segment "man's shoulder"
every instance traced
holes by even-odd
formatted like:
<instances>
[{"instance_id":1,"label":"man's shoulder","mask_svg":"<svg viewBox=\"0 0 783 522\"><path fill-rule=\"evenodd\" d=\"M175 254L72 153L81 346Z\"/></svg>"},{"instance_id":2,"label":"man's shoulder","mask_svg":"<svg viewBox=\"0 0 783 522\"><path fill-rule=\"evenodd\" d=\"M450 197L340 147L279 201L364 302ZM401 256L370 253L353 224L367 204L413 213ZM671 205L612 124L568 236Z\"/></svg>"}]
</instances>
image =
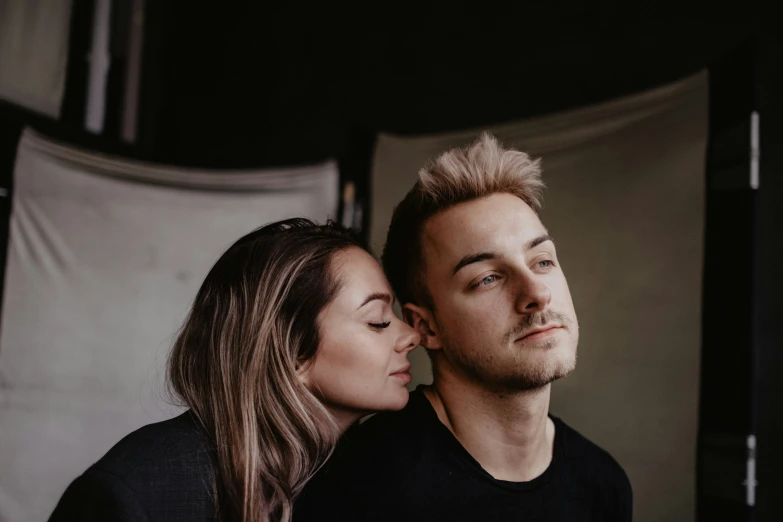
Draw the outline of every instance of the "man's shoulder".
<instances>
[{"instance_id":1,"label":"man's shoulder","mask_svg":"<svg viewBox=\"0 0 783 522\"><path fill-rule=\"evenodd\" d=\"M336 450L336 457L345 457L351 455L366 455L370 453L378 453L401 452L409 450L410 443L417 442L420 438L423 427L422 419L424 404L420 401L428 401L418 392L411 392L409 402L404 409L397 411L380 412L370 417L348 430L341 439Z\"/></svg>"},{"instance_id":2,"label":"man's shoulder","mask_svg":"<svg viewBox=\"0 0 783 522\"><path fill-rule=\"evenodd\" d=\"M631 495L631 486L627 474L612 454L571 427L559 418L553 417L557 427L562 430L562 463L572 477L580 479L602 489L610 489L620 496Z\"/></svg>"},{"instance_id":3,"label":"man's shoulder","mask_svg":"<svg viewBox=\"0 0 783 522\"><path fill-rule=\"evenodd\" d=\"M399 411L380 412L349 429L341 438L333 454L317 475L315 481L307 486L308 490L334 486L334 481L361 481L361 477L366 477L368 481L381 476L389 477L399 468L409 469L407 465L420 457L427 427L426 417L429 401L419 392L415 391L410 393L410 399L405 408Z\"/></svg>"},{"instance_id":4,"label":"man's shoulder","mask_svg":"<svg viewBox=\"0 0 783 522\"><path fill-rule=\"evenodd\" d=\"M306 486L296 501L294 520L323 520L325 509L329 514L330 519L359 520L377 520L377 510L383 507L374 503L389 494L389 487L401 488L412 485L409 478L413 464L420 459L423 451L419 443L424 430L421 424L422 407L426 406L417 399L428 400L412 391L408 405L400 411L378 413L350 429L344 434L331 457ZM340 498L350 498L352 502L343 502Z\"/></svg>"},{"instance_id":5,"label":"man's shoulder","mask_svg":"<svg viewBox=\"0 0 783 522\"><path fill-rule=\"evenodd\" d=\"M615 458L606 450L591 440L559 418L553 417L556 427L563 430L563 447L567 456L567 460L578 463L588 463L592 465L604 466L613 472L618 473L625 474L622 468Z\"/></svg>"}]
</instances>

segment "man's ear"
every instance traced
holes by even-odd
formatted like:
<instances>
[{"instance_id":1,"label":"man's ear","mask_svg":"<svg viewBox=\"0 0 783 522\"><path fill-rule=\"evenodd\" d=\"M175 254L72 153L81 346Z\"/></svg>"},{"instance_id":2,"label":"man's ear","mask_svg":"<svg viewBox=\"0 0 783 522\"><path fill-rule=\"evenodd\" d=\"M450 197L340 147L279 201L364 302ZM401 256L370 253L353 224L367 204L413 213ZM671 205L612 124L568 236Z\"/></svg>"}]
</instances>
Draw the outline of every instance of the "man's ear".
<instances>
[{"instance_id":1,"label":"man's ear","mask_svg":"<svg viewBox=\"0 0 783 522\"><path fill-rule=\"evenodd\" d=\"M433 350L440 349L442 345L441 339L438 331L438 327L433 314L428 308L421 307L411 303L407 303L402 308L403 319L418 332L421 337L421 345L427 349Z\"/></svg>"}]
</instances>

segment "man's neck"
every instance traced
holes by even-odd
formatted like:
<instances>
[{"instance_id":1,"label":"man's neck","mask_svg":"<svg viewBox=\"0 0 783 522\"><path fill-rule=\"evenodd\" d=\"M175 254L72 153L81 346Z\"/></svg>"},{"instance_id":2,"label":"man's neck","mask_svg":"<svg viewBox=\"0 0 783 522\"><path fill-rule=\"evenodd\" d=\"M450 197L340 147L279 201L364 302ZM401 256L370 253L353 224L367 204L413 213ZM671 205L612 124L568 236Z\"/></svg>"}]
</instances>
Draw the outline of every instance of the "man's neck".
<instances>
[{"instance_id":1,"label":"man's neck","mask_svg":"<svg viewBox=\"0 0 783 522\"><path fill-rule=\"evenodd\" d=\"M550 394L550 384L535 390L507 392L491 391L470 380L449 375L437 374L433 385L425 389L424 393L431 403L441 421L481 466L496 479L517 482L529 481L541 475L548 467L552 460L554 443L554 424L548 417Z\"/></svg>"}]
</instances>

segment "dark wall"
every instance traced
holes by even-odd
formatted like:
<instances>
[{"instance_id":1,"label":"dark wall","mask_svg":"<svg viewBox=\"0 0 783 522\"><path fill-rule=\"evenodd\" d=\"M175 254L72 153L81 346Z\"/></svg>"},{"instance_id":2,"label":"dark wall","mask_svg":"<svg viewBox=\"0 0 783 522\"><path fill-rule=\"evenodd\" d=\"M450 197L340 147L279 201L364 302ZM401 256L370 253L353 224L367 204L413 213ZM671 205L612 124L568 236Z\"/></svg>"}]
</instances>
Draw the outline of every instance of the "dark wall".
<instances>
[{"instance_id":1,"label":"dark wall","mask_svg":"<svg viewBox=\"0 0 783 522\"><path fill-rule=\"evenodd\" d=\"M333 158L339 160L341 177L357 184L357 197L365 208L365 231L369 213L369 168L377 132L420 134L483 126L566 110L658 86L694 73L741 40L750 31L737 14L730 26L684 22L629 23L624 16L612 16L608 5L590 6L571 0L550 4L509 3L468 9L432 2L345 6L319 2L275 3L234 0L215 8L212 3L177 0L164 2L146 2L145 31L138 139L131 154L156 162L198 167L231 168L302 164ZM75 0L69 81L63 110L75 125L80 123L84 108L85 77L92 0ZM117 114L120 99L109 92L108 115ZM115 64L123 64L122 45L112 44ZM668 6L657 4L650 16L667 13ZM116 23L128 10L116 9L113 15ZM121 84L120 73L112 70L113 85ZM108 117L108 132L116 127Z\"/></svg>"},{"instance_id":2,"label":"dark wall","mask_svg":"<svg viewBox=\"0 0 783 522\"><path fill-rule=\"evenodd\" d=\"M142 139L157 161L217 166L295 163L344 153L352 134L380 131L407 134L420 134L475 127L550 113L602 101L670 82L695 72L740 41L748 29L740 25L726 27L686 23L630 24L603 19L569 1L543 12L515 2L482 17L472 10L438 8L431 4L386 6L356 11L313 3L269 6L259 2L234 2L220 11L211 6L175 1L148 4L148 43L145 53L148 80L157 84L155 98L142 97Z\"/></svg>"},{"instance_id":3,"label":"dark wall","mask_svg":"<svg viewBox=\"0 0 783 522\"><path fill-rule=\"evenodd\" d=\"M781 519L780 494L783 490L783 402L783 305L781 299L783 295L783 148L783 68L783 40L780 36L762 35L757 50L758 67L756 81L758 92L761 134L761 161L758 225L758 357L756 370L758 377L758 398L757 421L759 433L765 435L764 441L759 440L758 459L758 472L759 492L758 498L759 522L772 521Z\"/></svg>"}]
</instances>

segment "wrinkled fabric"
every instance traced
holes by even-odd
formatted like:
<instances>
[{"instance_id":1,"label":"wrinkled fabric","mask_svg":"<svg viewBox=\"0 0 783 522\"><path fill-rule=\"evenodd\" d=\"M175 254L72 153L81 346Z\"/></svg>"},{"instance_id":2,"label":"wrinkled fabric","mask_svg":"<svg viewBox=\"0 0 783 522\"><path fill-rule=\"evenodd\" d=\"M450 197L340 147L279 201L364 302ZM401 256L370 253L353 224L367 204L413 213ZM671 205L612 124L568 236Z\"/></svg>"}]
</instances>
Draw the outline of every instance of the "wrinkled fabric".
<instances>
[{"instance_id":1,"label":"wrinkled fabric","mask_svg":"<svg viewBox=\"0 0 783 522\"><path fill-rule=\"evenodd\" d=\"M125 435L143 425L172 416L178 409L168 405L162 383L167 354L200 284L218 257L239 237L268 222L299 215L320 221L336 216L338 175L335 162L290 169L212 172L170 168L112 158L52 142L28 129L21 139L17 155L0 346L0 521L44 521L69 482Z\"/></svg>"}]
</instances>

